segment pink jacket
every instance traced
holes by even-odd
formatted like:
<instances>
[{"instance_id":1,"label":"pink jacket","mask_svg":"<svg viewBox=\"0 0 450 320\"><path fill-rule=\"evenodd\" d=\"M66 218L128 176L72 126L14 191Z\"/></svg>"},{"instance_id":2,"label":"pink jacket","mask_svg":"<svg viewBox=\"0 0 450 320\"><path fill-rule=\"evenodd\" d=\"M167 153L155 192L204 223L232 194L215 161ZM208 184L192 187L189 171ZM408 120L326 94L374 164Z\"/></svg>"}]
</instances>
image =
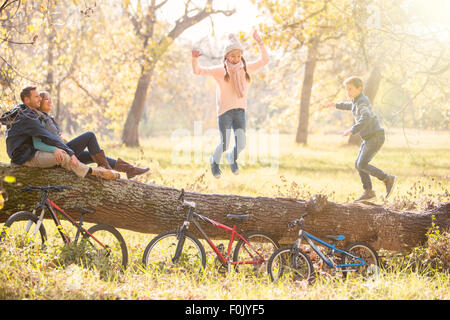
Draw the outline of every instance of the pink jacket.
<instances>
[{"instance_id":1,"label":"pink jacket","mask_svg":"<svg viewBox=\"0 0 450 320\"><path fill-rule=\"evenodd\" d=\"M247 99L249 84L249 82L245 81L244 94L243 98L239 98L235 92L230 81L224 81L225 71L224 66L222 65L207 67L200 67L198 63L198 58L192 58L192 65L194 74L207 76L211 76L217 81L216 94L216 99L217 115L219 116L230 109L241 108L245 109L247 105ZM263 44L260 44L261 57L258 60L247 63L247 70L250 75L257 71L269 62L269 56Z\"/></svg>"}]
</instances>

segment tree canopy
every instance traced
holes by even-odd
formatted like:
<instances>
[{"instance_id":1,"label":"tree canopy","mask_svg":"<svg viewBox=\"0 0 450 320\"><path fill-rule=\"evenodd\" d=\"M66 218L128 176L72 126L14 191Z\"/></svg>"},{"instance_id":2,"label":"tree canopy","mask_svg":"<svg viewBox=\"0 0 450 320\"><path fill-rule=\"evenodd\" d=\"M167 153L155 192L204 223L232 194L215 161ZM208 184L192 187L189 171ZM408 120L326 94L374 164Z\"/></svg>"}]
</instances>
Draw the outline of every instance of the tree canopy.
<instances>
[{"instance_id":1,"label":"tree canopy","mask_svg":"<svg viewBox=\"0 0 450 320\"><path fill-rule=\"evenodd\" d=\"M178 128L192 129L192 121L202 121L204 128L216 128L214 81L193 75L190 63L192 46L199 38L183 38L183 32L197 23L214 23L216 15L232 16L235 8L225 7L218 1L177 1L173 0L123 1L64 0L28 1L2 0L0 4L0 80L1 108L4 112L20 102L19 93L21 88L30 84L52 93L54 114L68 135L87 129L112 137L128 145L137 145L139 136L167 134ZM360 75L367 80L375 67L380 77L373 103L385 126L449 129L450 119L448 86L450 73L448 2L442 0L422 1L366 0L361 1L251 0L258 10L262 23L256 26L271 54L271 63L253 78L249 99L249 125L255 128L275 129L294 133L306 124L305 133L322 130L332 123L350 124L350 115L322 112L321 107L330 100L347 100L341 82L350 75ZM225 36L212 32L209 43L220 43L211 49L214 57L202 57L204 65L220 63L221 42ZM247 51L245 55L253 58L258 54L252 36L243 32L239 36ZM311 53L316 42L314 75L306 91L305 67L312 58ZM301 96L308 101L307 122L299 121ZM169 17L162 10L169 5L177 6L178 17Z\"/></svg>"}]
</instances>

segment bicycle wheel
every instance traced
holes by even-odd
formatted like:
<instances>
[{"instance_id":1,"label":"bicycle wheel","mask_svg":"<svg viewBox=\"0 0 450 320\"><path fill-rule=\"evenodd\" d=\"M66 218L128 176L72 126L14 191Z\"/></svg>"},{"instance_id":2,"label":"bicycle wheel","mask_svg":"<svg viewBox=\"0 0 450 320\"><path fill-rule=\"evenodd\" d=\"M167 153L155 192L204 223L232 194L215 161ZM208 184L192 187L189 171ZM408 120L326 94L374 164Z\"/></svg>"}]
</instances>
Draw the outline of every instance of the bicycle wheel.
<instances>
[{"instance_id":1,"label":"bicycle wheel","mask_svg":"<svg viewBox=\"0 0 450 320\"><path fill-rule=\"evenodd\" d=\"M312 279L314 270L313 265L308 255L303 250L299 249L294 259L293 246L286 246L276 250L268 260L268 272L271 280L275 281L287 279L297 281L306 281L309 283Z\"/></svg>"},{"instance_id":2,"label":"bicycle wheel","mask_svg":"<svg viewBox=\"0 0 450 320\"><path fill-rule=\"evenodd\" d=\"M279 248L278 242L273 237L266 233L258 231L252 231L244 235L250 245L250 246L244 241L241 238L236 245L233 255L233 261L239 264L235 264L235 270L239 272L246 272L254 274L266 274L267 270L267 261L275 250ZM257 252L263 256L265 262L259 263L249 263L253 261L261 260Z\"/></svg>"},{"instance_id":3,"label":"bicycle wheel","mask_svg":"<svg viewBox=\"0 0 450 320\"><path fill-rule=\"evenodd\" d=\"M36 245L40 248L44 248L47 238L46 231L43 224L40 225L38 232L35 231L39 218L31 212L25 211L21 211L15 213L8 218L3 227L0 237L0 242L8 241L18 247L23 247Z\"/></svg>"},{"instance_id":4,"label":"bicycle wheel","mask_svg":"<svg viewBox=\"0 0 450 320\"><path fill-rule=\"evenodd\" d=\"M117 271L126 269L128 261L128 250L124 239L118 230L111 225L101 224L96 224L86 231L90 234L84 234L82 240L79 245L85 245L85 255L88 264L93 264L98 268Z\"/></svg>"},{"instance_id":5,"label":"bicycle wheel","mask_svg":"<svg viewBox=\"0 0 450 320\"><path fill-rule=\"evenodd\" d=\"M361 275L364 277L368 277L376 275L379 273L379 261L377 253L374 249L367 244L363 242L354 242L346 247L345 251L351 254L364 260L366 264L359 266L354 266L344 267L342 271L344 279L351 274L357 275ZM344 264L358 264L362 262L357 259L343 253L342 260Z\"/></svg>"},{"instance_id":6,"label":"bicycle wheel","mask_svg":"<svg viewBox=\"0 0 450 320\"><path fill-rule=\"evenodd\" d=\"M184 242L181 254L178 261L174 262L173 260L179 239L178 238L178 231L173 230L159 234L151 240L144 251L142 262L147 269L165 273L175 271L188 271L195 270L201 273L204 269L206 264L206 255L204 247L196 237L190 233L186 231L183 232Z\"/></svg>"}]
</instances>

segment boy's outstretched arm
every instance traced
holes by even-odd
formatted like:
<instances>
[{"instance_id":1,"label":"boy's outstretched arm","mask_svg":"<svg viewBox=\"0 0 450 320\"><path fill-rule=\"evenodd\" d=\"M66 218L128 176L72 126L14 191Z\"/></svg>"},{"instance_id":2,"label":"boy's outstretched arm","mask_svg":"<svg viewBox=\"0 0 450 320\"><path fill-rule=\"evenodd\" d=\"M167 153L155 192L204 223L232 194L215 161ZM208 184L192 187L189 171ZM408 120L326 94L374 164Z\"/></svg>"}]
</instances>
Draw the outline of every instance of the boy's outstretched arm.
<instances>
[{"instance_id":1,"label":"boy's outstretched arm","mask_svg":"<svg viewBox=\"0 0 450 320\"><path fill-rule=\"evenodd\" d=\"M351 110L352 108L352 102L343 102L339 103L336 103L335 105L336 109L345 110Z\"/></svg>"},{"instance_id":2,"label":"boy's outstretched arm","mask_svg":"<svg viewBox=\"0 0 450 320\"><path fill-rule=\"evenodd\" d=\"M337 109L344 110L351 110L352 108L352 103L350 102L343 102L339 103L331 102L324 106L324 108L333 108L333 107Z\"/></svg>"}]
</instances>

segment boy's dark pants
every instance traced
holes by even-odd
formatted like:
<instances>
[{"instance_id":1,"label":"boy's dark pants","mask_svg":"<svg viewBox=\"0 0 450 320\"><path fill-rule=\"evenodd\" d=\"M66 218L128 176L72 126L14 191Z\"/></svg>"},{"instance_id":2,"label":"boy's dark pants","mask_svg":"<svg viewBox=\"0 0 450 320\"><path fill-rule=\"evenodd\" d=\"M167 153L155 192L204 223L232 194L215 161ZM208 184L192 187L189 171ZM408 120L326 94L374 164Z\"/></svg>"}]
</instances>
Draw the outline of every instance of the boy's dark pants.
<instances>
[{"instance_id":1,"label":"boy's dark pants","mask_svg":"<svg viewBox=\"0 0 450 320\"><path fill-rule=\"evenodd\" d=\"M387 176L383 171L369 164L369 163L380 149L383 144L385 140L385 135L384 131L378 131L371 137L363 141L360 147L359 153L355 162L355 166L359 173L364 190L372 190L372 184L370 176L374 176L380 180L385 180Z\"/></svg>"}]
</instances>

